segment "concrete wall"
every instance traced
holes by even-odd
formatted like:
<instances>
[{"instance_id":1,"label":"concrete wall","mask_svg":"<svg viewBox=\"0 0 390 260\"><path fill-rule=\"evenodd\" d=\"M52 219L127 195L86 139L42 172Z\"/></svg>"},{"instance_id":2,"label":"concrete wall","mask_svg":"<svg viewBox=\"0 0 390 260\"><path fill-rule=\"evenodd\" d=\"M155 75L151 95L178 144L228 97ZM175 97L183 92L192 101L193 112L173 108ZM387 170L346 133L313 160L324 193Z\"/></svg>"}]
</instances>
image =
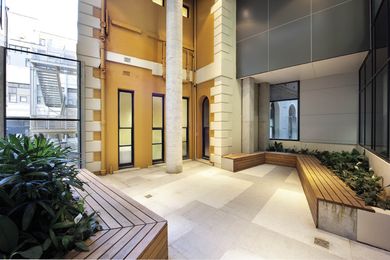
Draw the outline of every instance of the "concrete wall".
<instances>
[{"instance_id":1,"label":"concrete wall","mask_svg":"<svg viewBox=\"0 0 390 260\"><path fill-rule=\"evenodd\" d=\"M305 142L341 144L357 144L358 132L358 73L345 74L335 75L319 78L301 81L300 86L300 141Z\"/></svg>"},{"instance_id":2,"label":"concrete wall","mask_svg":"<svg viewBox=\"0 0 390 260\"><path fill-rule=\"evenodd\" d=\"M237 73L239 78L287 67L363 51L369 49L369 0L339 0L335 1L313 0L239 0L237 4Z\"/></svg>"}]
</instances>

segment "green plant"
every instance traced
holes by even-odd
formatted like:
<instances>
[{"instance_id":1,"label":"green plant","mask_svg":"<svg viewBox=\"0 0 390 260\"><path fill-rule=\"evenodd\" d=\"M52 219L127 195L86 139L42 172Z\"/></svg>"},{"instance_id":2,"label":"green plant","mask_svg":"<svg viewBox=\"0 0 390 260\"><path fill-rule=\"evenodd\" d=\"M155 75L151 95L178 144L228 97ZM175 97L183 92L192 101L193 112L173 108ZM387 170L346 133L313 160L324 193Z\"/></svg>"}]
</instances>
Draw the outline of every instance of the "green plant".
<instances>
[{"instance_id":1,"label":"green plant","mask_svg":"<svg viewBox=\"0 0 390 260\"><path fill-rule=\"evenodd\" d=\"M78 171L72 160L68 159L69 153L69 148L63 148L51 142L41 135L30 138L12 135L7 138L0 140L0 257L15 258L50 258L61 257L68 251L74 248L81 250L89 250L83 241L97 231L100 227L95 219L95 213L87 214L84 207L84 201L76 197L73 193L75 189L83 190L83 182L76 177Z\"/></svg>"},{"instance_id":2,"label":"green plant","mask_svg":"<svg viewBox=\"0 0 390 260\"><path fill-rule=\"evenodd\" d=\"M322 163L332 170L336 175L355 191L358 196L362 197L367 205L380 207L386 209L390 209L390 200L388 199L382 183L383 179L382 177L375 175L374 171L369 168L369 163L367 159L355 149L350 152L328 152L316 153L316 155Z\"/></svg>"},{"instance_id":3,"label":"green plant","mask_svg":"<svg viewBox=\"0 0 390 260\"><path fill-rule=\"evenodd\" d=\"M308 149L294 150L296 149L283 148L283 143L274 142L274 144L270 144L267 150L268 151L284 152L311 155L315 156L320 160L323 165L327 166L331 170L363 199L367 205L379 207L385 209L390 209L390 197L387 195L383 186L383 178L376 175L369 167L369 163L367 159L355 149L350 152L331 152L327 151L321 152L317 151L311 151Z\"/></svg>"},{"instance_id":4,"label":"green plant","mask_svg":"<svg viewBox=\"0 0 390 260\"><path fill-rule=\"evenodd\" d=\"M274 144L269 144L267 151L280 152L285 152L285 149L283 147L283 143L281 142L279 143L275 141Z\"/></svg>"}]
</instances>

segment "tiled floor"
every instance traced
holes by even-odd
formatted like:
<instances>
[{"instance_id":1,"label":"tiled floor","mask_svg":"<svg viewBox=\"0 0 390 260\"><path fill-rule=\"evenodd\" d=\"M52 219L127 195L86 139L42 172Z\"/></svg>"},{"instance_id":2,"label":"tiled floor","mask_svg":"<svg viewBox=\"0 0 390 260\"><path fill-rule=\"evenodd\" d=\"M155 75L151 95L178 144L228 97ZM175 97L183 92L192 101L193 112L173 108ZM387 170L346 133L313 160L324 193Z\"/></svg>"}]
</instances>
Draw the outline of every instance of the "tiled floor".
<instances>
[{"instance_id":1,"label":"tiled floor","mask_svg":"<svg viewBox=\"0 0 390 260\"><path fill-rule=\"evenodd\" d=\"M102 177L103 181L116 187L168 220L169 256L173 259L335 259L390 259L390 253L316 229L312 220L307 202L295 169L270 165L263 165L239 172L233 173L197 162L191 161L185 163L183 173L174 175L165 174L164 167L158 167L125 172ZM314 244L315 236L330 242L330 248L326 249Z\"/></svg>"}]
</instances>

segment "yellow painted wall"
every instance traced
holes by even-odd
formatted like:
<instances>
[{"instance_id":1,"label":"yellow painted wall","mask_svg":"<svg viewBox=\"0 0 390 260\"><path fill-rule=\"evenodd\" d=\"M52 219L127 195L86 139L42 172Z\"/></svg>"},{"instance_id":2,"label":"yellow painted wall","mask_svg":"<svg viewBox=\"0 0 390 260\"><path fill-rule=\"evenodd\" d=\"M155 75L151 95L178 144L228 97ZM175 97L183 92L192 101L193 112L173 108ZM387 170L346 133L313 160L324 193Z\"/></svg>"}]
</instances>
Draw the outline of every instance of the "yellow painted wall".
<instances>
[{"instance_id":1,"label":"yellow painted wall","mask_svg":"<svg viewBox=\"0 0 390 260\"><path fill-rule=\"evenodd\" d=\"M213 62L214 60L214 15L209 13L214 3L214 0L200 0L196 2L197 11L196 28L196 61L197 69L201 68Z\"/></svg>"},{"instance_id":2,"label":"yellow painted wall","mask_svg":"<svg viewBox=\"0 0 390 260\"><path fill-rule=\"evenodd\" d=\"M109 35L107 45L108 50L135 57L161 63L165 52L165 32L166 22L165 15L166 9L154 3L150 0L107 0L107 7L109 19ZM193 35L194 25L193 4L192 0L184 0L184 4L190 8L190 18L183 18L183 46L188 49L193 50L194 46Z\"/></svg>"},{"instance_id":3,"label":"yellow painted wall","mask_svg":"<svg viewBox=\"0 0 390 260\"><path fill-rule=\"evenodd\" d=\"M149 70L108 62L107 65L107 79L108 87L106 92L107 98L106 104L107 110L107 132L106 143L108 168L114 170L118 170L118 90L130 90L134 91L134 157L135 167L143 168L152 165L152 93L165 94L165 82L161 77L153 76ZM183 96L191 98L191 84L184 84L183 89ZM190 158L193 158L192 147L190 143ZM193 113L190 107L190 115ZM190 136L190 141L194 137Z\"/></svg>"},{"instance_id":4,"label":"yellow painted wall","mask_svg":"<svg viewBox=\"0 0 390 260\"><path fill-rule=\"evenodd\" d=\"M158 76L153 76L150 70L111 62L107 62L106 71L106 113L107 117L106 124L106 161L109 170L113 171L118 170L118 93L119 89L134 91L134 167L144 168L152 165L152 93L165 94L165 78ZM107 0L107 11L109 19L108 25L107 50L118 53L160 63L165 64L165 15L166 9L154 3L150 0ZM183 68L193 70L194 44L194 13L193 0L185 0L184 4L190 8L190 18L183 18ZM193 110L190 105L189 132L189 157L193 158L194 154ZM192 83L183 83L183 96L188 97L192 105Z\"/></svg>"}]
</instances>

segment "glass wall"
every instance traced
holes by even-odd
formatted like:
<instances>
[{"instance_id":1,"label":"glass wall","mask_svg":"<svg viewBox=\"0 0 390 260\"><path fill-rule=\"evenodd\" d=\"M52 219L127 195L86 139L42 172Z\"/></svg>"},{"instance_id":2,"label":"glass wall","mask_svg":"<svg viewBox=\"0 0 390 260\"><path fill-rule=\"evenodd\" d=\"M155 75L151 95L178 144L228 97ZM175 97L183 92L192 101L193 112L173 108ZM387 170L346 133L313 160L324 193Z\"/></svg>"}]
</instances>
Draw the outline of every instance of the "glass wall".
<instances>
[{"instance_id":1,"label":"glass wall","mask_svg":"<svg viewBox=\"0 0 390 260\"><path fill-rule=\"evenodd\" d=\"M371 49L360 69L359 74L360 81L359 102L359 144L372 151L385 159L389 159L389 82L388 78L389 72L389 35L388 31L389 25L389 0L378 1L374 0L372 2L373 18L371 28L372 36Z\"/></svg>"},{"instance_id":2,"label":"glass wall","mask_svg":"<svg viewBox=\"0 0 390 260\"><path fill-rule=\"evenodd\" d=\"M119 112L118 110L119 120L118 124L119 148L119 168L132 167L134 164L134 113L134 106L133 101L134 99L132 91L124 91L120 90L118 94L119 95L118 99L119 103L118 106Z\"/></svg>"},{"instance_id":3,"label":"glass wall","mask_svg":"<svg viewBox=\"0 0 390 260\"><path fill-rule=\"evenodd\" d=\"M5 134L14 134L33 135L42 134L64 147L71 147L72 156L77 159L80 158L80 103L79 62L74 60L45 55L14 49L6 49L6 89L5 98L6 108L5 112L6 116L5 125Z\"/></svg>"},{"instance_id":4,"label":"glass wall","mask_svg":"<svg viewBox=\"0 0 390 260\"><path fill-rule=\"evenodd\" d=\"M299 140L299 81L294 81L296 82L291 82L273 85L270 86L270 139L279 140Z\"/></svg>"},{"instance_id":5,"label":"glass wall","mask_svg":"<svg viewBox=\"0 0 390 260\"><path fill-rule=\"evenodd\" d=\"M153 94L152 101L152 114L153 112L152 119L152 159L153 163L160 163L164 161L164 96L159 94Z\"/></svg>"}]
</instances>

